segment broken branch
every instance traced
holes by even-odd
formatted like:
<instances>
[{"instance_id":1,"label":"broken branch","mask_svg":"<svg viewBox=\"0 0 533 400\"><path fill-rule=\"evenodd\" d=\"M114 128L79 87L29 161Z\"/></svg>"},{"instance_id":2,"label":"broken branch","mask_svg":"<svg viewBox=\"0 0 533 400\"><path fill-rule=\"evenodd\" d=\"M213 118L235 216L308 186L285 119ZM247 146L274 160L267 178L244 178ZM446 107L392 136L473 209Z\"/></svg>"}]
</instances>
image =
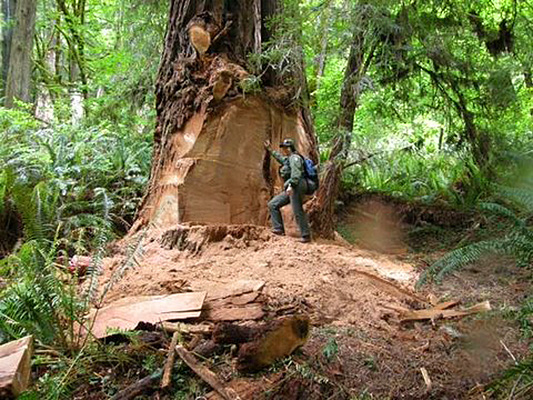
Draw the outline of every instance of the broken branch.
<instances>
[{"instance_id":1,"label":"broken branch","mask_svg":"<svg viewBox=\"0 0 533 400\"><path fill-rule=\"evenodd\" d=\"M404 314L401 319L401 322L424 320L433 320L437 318L446 318L461 317L492 310L489 301L485 301L464 310L446 310L440 309L436 307L430 309L410 311Z\"/></svg>"},{"instance_id":2,"label":"broken branch","mask_svg":"<svg viewBox=\"0 0 533 400\"><path fill-rule=\"evenodd\" d=\"M147 390L153 387L156 382L161 378L162 373L162 369L160 369L152 374L144 378L129 386L115 395L111 400L129 400L135 398Z\"/></svg>"},{"instance_id":3,"label":"broken branch","mask_svg":"<svg viewBox=\"0 0 533 400\"><path fill-rule=\"evenodd\" d=\"M230 396L224 387L224 385L217 375L206 367L200 364L194 355L182 346L176 346L175 349L178 354L183 361L203 380L211 386L223 399L228 400L235 400L235 397Z\"/></svg>"},{"instance_id":4,"label":"broken branch","mask_svg":"<svg viewBox=\"0 0 533 400\"><path fill-rule=\"evenodd\" d=\"M180 335L179 331L175 331L173 334L170 346L168 352L166 361L164 367L163 371L163 375L161 383L161 389L164 389L170 386L171 376L175 358L175 348L181 335Z\"/></svg>"}]
</instances>

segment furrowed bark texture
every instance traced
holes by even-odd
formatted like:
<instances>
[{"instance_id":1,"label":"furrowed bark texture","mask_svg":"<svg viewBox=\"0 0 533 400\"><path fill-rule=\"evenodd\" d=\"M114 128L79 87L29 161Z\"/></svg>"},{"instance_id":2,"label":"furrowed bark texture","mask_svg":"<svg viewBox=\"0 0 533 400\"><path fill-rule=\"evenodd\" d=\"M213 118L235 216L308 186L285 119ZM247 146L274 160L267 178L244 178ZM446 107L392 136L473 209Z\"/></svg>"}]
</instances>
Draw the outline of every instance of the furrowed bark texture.
<instances>
[{"instance_id":1,"label":"furrowed bark texture","mask_svg":"<svg viewBox=\"0 0 533 400\"><path fill-rule=\"evenodd\" d=\"M6 107L13 107L15 98L26 102L30 102L31 70L31 61L33 37L35 27L36 7L36 0L18 0L15 15L16 23L13 34L10 52L9 64L6 87L6 96L5 103Z\"/></svg>"},{"instance_id":2,"label":"furrowed bark texture","mask_svg":"<svg viewBox=\"0 0 533 400\"><path fill-rule=\"evenodd\" d=\"M167 227L184 222L249 224L265 225L268 221L267 200L281 187L275 163L263 148L263 141L270 140L275 145L285 137L295 138L302 153L317 159L315 139L307 110L299 106L300 102L294 100L303 88L282 88L283 79L270 69L262 77L261 90L253 93L242 91L249 77L246 60L250 54L261 50L261 45L271 37L267 22L279 9L277 0L226 0L184 1L172 0L170 8L169 24L156 85L156 100L157 118L150 181L132 233L152 222L156 227Z\"/></svg>"}]
</instances>

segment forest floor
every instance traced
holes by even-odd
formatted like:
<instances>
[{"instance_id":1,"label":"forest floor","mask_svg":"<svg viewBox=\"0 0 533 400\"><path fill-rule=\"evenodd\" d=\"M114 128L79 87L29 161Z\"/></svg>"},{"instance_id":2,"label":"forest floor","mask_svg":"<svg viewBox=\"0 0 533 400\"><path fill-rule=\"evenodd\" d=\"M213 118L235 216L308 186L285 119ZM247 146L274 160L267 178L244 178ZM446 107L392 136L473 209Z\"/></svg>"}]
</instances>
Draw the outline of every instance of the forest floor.
<instances>
[{"instance_id":1,"label":"forest floor","mask_svg":"<svg viewBox=\"0 0 533 400\"><path fill-rule=\"evenodd\" d=\"M278 237L270 234L267 228L254 228L255 234L247 237L229 234L221 239L207 243L195 251L163 248L155 233L146 245L140 266L128 274L107 294L107 303L126 296L173 293L186 290L213 291L241 280L260 280L266 282L262 292L263 303L270 316L304 313L310 315L313 327L309 341L290 358L261 373L250 375L237 374L234 370L229 352L208 362L210 367L234 387L246 386L251 398L313 399L332 398L420 399L427 398L449 399L484 398L485 386L518 358L527 353L528 344L523 341L515 321L507 316L510 310L517 309L527 290L523 272L506 259L487 259L451 276L441 285L428 285L415 292L414 286L423 268L443 254L452 241L459 238L454 232L445 238L439 230L407 235L407 225L388 217L395 214L379 203L363 202L363 212L360 206L346 209L340 226L344 236L355 241L357 246L340 238L335 241L317 240L309 244L302 244L290 237ZM400 322L400 311L428 308L436 301L459 300L462 308L488 299L493 311L465 318L415 322ZM125 244L120 242L114 246L118 253L105 261L103 280L107 281L125 258ZM428 390L420 369L425 368L432 382ZM102 398L93 389L91 398ZM80 387L79 395L89 387ZM161 394L162 398L178 398ZM428 245L419 246L422 239Z\"/></svg>"}]
</instances>

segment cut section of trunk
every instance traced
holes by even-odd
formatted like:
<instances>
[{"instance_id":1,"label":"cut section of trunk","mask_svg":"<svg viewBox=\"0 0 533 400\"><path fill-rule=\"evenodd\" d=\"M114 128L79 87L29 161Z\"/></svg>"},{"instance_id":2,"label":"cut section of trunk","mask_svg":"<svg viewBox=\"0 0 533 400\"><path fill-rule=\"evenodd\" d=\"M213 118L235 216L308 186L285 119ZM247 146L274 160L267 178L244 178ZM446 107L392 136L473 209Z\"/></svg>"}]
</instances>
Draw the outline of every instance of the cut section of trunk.
<instances>
[{"instance_id":1,"label":"cut section of trunk","mask_svg":"<svg viewBox=\"0 0 533 400\"><path fill-rule=\"evenodd\" d=\"M268 200L282 186L277 174L278 167L263 148L263 142L270 139L274 145L284 138L295 138L301 153L316 159L316 142L308 121L306 110L300 106L301 87L285 87L280 85L282 78L270 70L262 76L260 89L252 84L258 80L245 69L248 55L261 49L261 42L272 37L266 23L279 8L276 0L250 1L246 2L190 1L184 2L173 0L171 4L169 25L156 86L157 127L154 136L154 148L150 181L132 233L151 223L160 228L169 227L182 222L265 225L268 220ZM244 89L254 87L253 93Z\"/></svg>"}]
</instances>

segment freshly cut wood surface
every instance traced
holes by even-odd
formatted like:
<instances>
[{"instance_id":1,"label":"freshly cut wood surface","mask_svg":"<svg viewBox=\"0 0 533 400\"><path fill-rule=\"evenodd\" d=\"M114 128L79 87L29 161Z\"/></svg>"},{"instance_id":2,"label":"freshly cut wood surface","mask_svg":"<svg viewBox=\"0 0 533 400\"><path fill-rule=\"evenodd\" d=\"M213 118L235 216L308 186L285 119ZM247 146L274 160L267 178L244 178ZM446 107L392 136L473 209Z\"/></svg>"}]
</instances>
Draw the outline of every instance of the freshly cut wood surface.
<instances>
[{"instance_id":1,"label":"freshly cut wood surface","mask_svg":"<svg viewBox=\"0 0 533 400\"><path fill-rule=\"evenodd\" d=\"M102 338L106 336L108 329L113 328L125 330L130 330L135 328L140 322L157 323L164 321L199 317L206 296L206 292L195 292L191 293L183 293L160 296L145 296L121 299L97 311L93 310L91 318L96 318L91 331L96 338Z\"/></svg>"},{"instance_id":2,"label":"freshly cut wood surface","mask_svg":"<svg viewBox=\"0 0 533 400\"><path fill-rule=\"evenodd\" d=\"M31 365L31 359L33 351L33 336L28 336L18 340L12 341L0 346L0 398L15 398L28 387L30 379Z\"/></svg>"}]
</instances>

